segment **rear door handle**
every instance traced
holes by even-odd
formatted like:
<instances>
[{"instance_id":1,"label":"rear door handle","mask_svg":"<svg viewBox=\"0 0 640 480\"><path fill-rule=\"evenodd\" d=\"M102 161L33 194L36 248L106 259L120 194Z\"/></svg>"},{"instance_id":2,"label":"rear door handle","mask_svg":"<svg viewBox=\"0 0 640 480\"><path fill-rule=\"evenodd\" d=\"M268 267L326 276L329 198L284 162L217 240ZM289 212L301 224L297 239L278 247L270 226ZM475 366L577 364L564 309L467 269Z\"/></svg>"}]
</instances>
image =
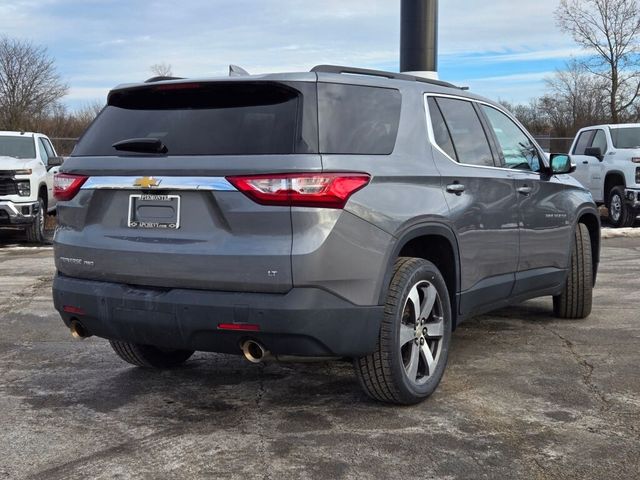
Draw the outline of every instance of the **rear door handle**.
<instances>
[{"instance_id":1,"label":"rear door handle","mask_svg":"<svg viewBox=\"0 0 640 480\"><path fill-rule=\"evenodd\" d=\"M463 193L465 190L465 186L461 184L457 183L447 185L446 190L447 192L452 193L459 195Z\"/></svg>"},{"instance_id":2,"label":"rear door handle","mask_svg":"<svg viewBox=\"0 0 640 480\"><path fill-rule=\"evenodd\" d=\"M582 162L583 164L587 165L590 163L586 160Z\"/></svg>"},{"instance_id":3,"label":"rear door handle","mask_svg":"<svg viewBox=\"0 0 640 480\"><path fill-rule=\"evenodd\" d=\"M518 193L529 196L528 195L532 193L532 187L526 186L521 187L517 188Z\"/></svg>"}]
</instances>

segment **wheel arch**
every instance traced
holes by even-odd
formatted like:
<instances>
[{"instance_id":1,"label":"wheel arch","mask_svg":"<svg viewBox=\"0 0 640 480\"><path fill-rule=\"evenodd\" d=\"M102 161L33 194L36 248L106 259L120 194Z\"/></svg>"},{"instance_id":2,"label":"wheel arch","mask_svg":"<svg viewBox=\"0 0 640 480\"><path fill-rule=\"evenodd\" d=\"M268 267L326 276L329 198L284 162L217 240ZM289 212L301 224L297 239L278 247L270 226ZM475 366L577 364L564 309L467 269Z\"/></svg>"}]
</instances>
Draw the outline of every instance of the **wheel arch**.
<instances>
[{"instance_id":1,"label":"wheel arch","mask_svg":"<svg viewBox=\"0 0 640 480\"><path fill-rule=\"evenodd\" d=\"M612 189L616 186L622 185L623 187L626 186L626 182L625 178L624 173L618 170L612 170L606 173L604 184L603 201L608 205L609 195Z\"/></svg>"},{"instance_id":2,"label":"wheel arch","mask_svg":"<svg viewBox=\"0 0 640 480\"><path fill-rule=\"evenodd\" d=\"M379 304L384 304L386 295L392 278L395 260L399 257L404 256L422 258L435 264L443 276L449 292L452 315L452 325L455 330L458 317L458 300L460 280L460 267L458 241L453 231L446 225L434 223L414 226L404 231L399 235L387 259L387 264L379 299Z\"/></svg>"},{"instance_id":3,"label":"wheel arch","mask_svg":"<svg viewBox=\"0 0 640 480\"><path fill-rule=\"evenodd\" d=\"M44 212L46 216L46 214L48 207L48 190L46 184L42 183L41 182L38 188L38 198L42 198L42 199L44 203Z\"/></svg>"}]
</instances>

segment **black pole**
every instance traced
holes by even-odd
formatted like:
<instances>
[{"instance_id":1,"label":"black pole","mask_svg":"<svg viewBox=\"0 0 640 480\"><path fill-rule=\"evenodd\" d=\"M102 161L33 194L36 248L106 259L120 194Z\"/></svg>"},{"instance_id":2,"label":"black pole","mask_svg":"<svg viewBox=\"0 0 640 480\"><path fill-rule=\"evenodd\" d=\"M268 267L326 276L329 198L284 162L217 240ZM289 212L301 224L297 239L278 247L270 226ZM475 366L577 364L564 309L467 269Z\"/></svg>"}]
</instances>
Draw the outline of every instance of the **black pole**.
<instances>
[{"instance_id":1,"label":"black pole","mask_svg":"<svg viewBox=\"0 0 640 480\"><path fill-rule=\"evenodd\" d=\"M437 71L438 5L438 0L402 0L401 7L401 30L400 53L400 72L417 71Z\"/></svg>"}]
</instances>

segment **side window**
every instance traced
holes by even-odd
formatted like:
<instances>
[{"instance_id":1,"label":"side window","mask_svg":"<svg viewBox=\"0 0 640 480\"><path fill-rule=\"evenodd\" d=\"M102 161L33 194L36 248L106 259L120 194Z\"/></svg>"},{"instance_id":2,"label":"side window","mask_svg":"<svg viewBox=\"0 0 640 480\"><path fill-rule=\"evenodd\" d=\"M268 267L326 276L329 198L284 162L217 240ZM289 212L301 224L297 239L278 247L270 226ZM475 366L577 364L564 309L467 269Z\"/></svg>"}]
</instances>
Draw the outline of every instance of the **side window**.
<instances>
[{"instance_id":1,"label":"side window","mask_svg":"<svg viewBox=\"0 0 640 480\"><path fill-rule=\"evenodd\" d=\"M429 96L428 101L428 105L432 127L436 144L447 154L453 159L457 161L457 157L448 128L445 122L441 112L434 98Z\"/></svg>"},{"instance_id":2,"label":"side window","mask_svg":"<svg viewBox=\"0 0 640 480\"><path fill-rule=\"evenodd\" d=\"M318 112L320 153L333 154L357 154L388 155L393 152L398 132L402 102L401 93L395 89L328 83L318 83Z\"/></svg>"},{"instance_id":3,"label":"side window","mask_svg":"<svg viewBox=\"0 0 640 480\"><path fill-rule=\"evenodd\" d=\"M44 138L41 138L41 142L42 141L44 145L46 150L49 157L54 157L55 155L53 148L49 140Z\"/></svg>"},{"instance_id":4,"label":"side window","mask_svg":"<svg viewBox=\"0 0 640 480\"><path fill-rule=\"evenodd\" d=\"M579 137L573 152L574 155L584 155L585 149L591 145L595 132L594 130L588 130L590 131L585 131L581 133Z\"/></svg>"},{"instance_id":5,"label":"side window","mask_svg":"<svg viewBox=\"0 0 640 480\"><path fill-rule=\"evenodd\" d=\"M536 147L525 133L507 116L498 110L482 104L481 108L486 115L498 141L502 152L502 159L505 167L513 169L526 170L536 172L540 172L540 157Z\"/></svg>"},{"instance_id":6,"label":"side window","mask_svg":"<svg viewBox=\"0 0 640 480\"><path fill-rule=\"evenodd\" d=\"M49 154L48 156L47 150L43 141L41 137L38 141L38 148L40 155L41 159L45 166L49 165L48 164Z\"/></svg>"},{"instance_id":7,"label":"side window","mask_svg":"<svg viewBox=\"0 0 640 480\"><path fill-rule=\"evenodd\" d=\"M597 130L593 139L591 146L594 147L598 147L600 148L602 153L605 154L607 150L607 142L605 132L602 130Z\"/></svg>"},{"instance_id":8,"label":"side window","mask_svg":"<svg viewBox=\"0 0 640 480\"><path fill-rule=\"evenodd\" d=\"M486 135L479 118L471 102L463 100L444 98L437 98L436 102L439 107L451 137L458 161L465 164L484 166L495 166L492 153Z\"/></svg>"}]
</instances>

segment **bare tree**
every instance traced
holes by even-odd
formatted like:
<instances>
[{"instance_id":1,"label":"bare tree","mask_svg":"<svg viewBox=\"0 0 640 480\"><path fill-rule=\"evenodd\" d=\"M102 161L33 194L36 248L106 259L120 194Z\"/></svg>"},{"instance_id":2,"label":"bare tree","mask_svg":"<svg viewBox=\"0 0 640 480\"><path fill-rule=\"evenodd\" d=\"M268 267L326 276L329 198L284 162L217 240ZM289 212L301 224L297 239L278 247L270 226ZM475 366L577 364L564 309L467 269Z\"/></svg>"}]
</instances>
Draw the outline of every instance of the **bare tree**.
<instances>
[{"instance_id":1,"label":"bare tree","mask_svg":"<svg viewBox=\"0 0 640 480\"><path fill-rule=\"evenodd\" d=\"M173 75L172 70L172 66L163 62L164 63L155 64L150 67L150 70L155 76L168 77Z\"/></svg>"},{"instance_id":2,"label":"bare tree","mask_svg":"<svg viewBox=\"0 0 640 480\"><path fill-rule=\"evenodd\" d=\"M531 134L538 135L545 135L549 133L550 127L547 116L544 113L539 104L539 99L533 99L527 104L515 104L505 101L500 101L500 103L516 117Z\"/></svg>"},{"instance_id":3,"label":"bare tree","mask_svg":"<svg viewBox=\"0 0 640 480\"><path fill-rule=\"evenodd\" d=\"M606 107L607 103L607 81L590 73L582 63L576 60L569 61L564 70L558 70L553 77L546 79L548 93L540 99L540 106L548 118L550 124L556 135L565 136L571 136L578 130L586 126L606 122L610 118Z\"/></svg>"},{"instance_id":4,"label":"bare tree","mask_svg":"<svg viewBox=\"0 0 640 480\"><path fill-rule=\"evenodd\" d=\"M640 9L637 0L561 0L556 13L557 22L560 27L571 34L579 45L594 54L583 63L587 69L604 80L607 93L611 119L612 123L618 123L633 106L640 93L640 78L638 71L640 48Z\"/></svg>"},{"instance_id":5,"label":"bare tree","mask_svg":"<svg viewBox=\"0 0 640 480\"><path fill-rule=\"evenodd\" d=\"M56 71L53 59L49 57L46 48L36 46L29 42L4 37L0 37L0 128L15 130L25 128L33 123L34 119L47 114L68 91L68 86L63 82Z\"/></svg>"}]
</instances>

